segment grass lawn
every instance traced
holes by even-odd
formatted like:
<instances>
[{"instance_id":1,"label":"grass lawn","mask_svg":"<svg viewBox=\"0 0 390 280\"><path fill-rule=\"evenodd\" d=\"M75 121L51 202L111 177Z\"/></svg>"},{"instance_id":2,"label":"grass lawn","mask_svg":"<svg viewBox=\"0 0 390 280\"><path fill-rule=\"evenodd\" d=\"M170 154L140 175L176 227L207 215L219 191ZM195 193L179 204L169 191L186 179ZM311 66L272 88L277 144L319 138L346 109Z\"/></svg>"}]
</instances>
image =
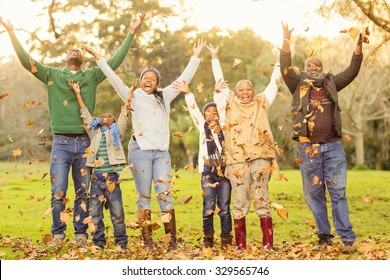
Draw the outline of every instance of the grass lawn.
<instances>
[{"instance_id":1,"label":"grass lawn","mask_svg":"<svg viewBox=\"0 0 390 280\"><path fill-rule=\"evenodd\" d=\"M50 207L50 180L48 163L35 163L29 164L18 162L0 162L0 211L2 215L0 223L0 259L18 259L24 257L15 246L15 239L22 243L24 239L32 245L42 243L43 235L50 234L51 220L51 214L43 215ZM390 227L388 209L390 198L390 172L382 171L352 171L348 172L348 181L347 196L349 201L350 217L359 242L368 246L376 246L385 248L378 258L389 259L389 237ZM314 233L315 229L314 221L303 196L299 170L285 170L280 172L289 180L278 181L272 178L269 185L271 201L283 205L288 211L288 218L284 222L273 209L274 234L274 242L279 251L283 251L293 244L294 248L305 245L312 246L317 239ZM200 182L200 175L192 170L180 170L173 174L177 176L175 187L175 205L179 240L183 247L200 250L202 240L202 200ZM124 209L126 222L136 222L136 195L134 182L128 169L121 173ZM251 211L247 218L247 244L260 245L262 236L258 220L251 205ZM131 246L139 246L140 230L128 228L127 232L129 236ZM153 194L152 205L152 220L157 221L159 207ZM162 227L153 233L156 242L164 242L164 233ZM112 241L112 225L108 219L109 213L105 211L105 225ZM66 234L69 241L74 239L73 227L70 221ZM71 185L67 194L69 200L67 207L73 207L73 189ZM219 218L215 216L215 224L216 236L220 235ZM193 197L187 204L182 204L182 199L189 196ZM49 254L48 258L58 258L58 253ZM340 241L336 237L336 243ZM331 211L329 206L329 215Z\"/></svg>"}]
</instances>

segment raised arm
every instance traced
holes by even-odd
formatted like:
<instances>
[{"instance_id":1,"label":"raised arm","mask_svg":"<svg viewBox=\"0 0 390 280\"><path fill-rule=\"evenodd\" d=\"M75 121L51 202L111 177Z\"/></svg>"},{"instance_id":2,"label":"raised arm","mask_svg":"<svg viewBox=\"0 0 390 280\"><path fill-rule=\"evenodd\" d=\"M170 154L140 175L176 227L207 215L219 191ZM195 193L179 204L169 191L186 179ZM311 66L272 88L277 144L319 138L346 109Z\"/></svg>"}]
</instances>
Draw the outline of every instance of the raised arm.
<instances>
[{"instance_id":1,"label":"raised arm","mask_svg":"<svg viewBox=\"0 0 390 280\"><path fill-rule=\"evenodd\" d=\"M48 79L48 74L47 76L46 66L35 60L31 58L29 54L27 53L18 40L14 32L13 26L10 21L5 22L1 16L0 19L0 24L4 26L8 33L11 40L11 42L19 60L24 68L28 71L32 73L35 77L47 85Z\"/></svg>"},{"instance_id":2,"label":"raised arm","mask_svg":"<svg viewBox=\"0 0 390 280\"><path fill-rule=\"evenodd\" d=\"M89 135L90 130L89 125L93 120L93 119L88 109L85 104L81 95L80 87L78 82L70 81L68 83L69 86L73 91L76 96L76 98L80 108L80 115L83 121L84 127L84 128L87 132Z\"/></svg>"},{"instance_id":3,"label":"raised arm","mask_svg":"<svg viewBox=\"0 0 390 280\"><path fill-rule=\"evenodd\" d=\"M221 81L219 80L224 80L223 74L219 59L218 54L219 47L218 45L215 49L211 44L207 45L206 46L211 54L212 59L211 61L212 65L212 69L215 81L216 82Z\"/></svg>"},{"instance_id":4,"label":"raised arm","mask_svg":"<svg viewBox=\"0 0 390 280\"><path fill-rule=\"evenodd\" d=\"M194 42L193 50L193 54L188 64L185 69L177 80L181 82L185 82L189 84L193 77L200 63L200 61L199 56L205 44L204 40L198 40L197 44L195 43ZM173 86L175 82L175 81L163 89L165 101L169 103L176 97L177 97L180 92L178 92Z\"/></svg>"},{"instance_id":5,"label":"raised arm","mask_svg":"<svg viewBox=\"0 0 390 280\"><path fill-rule=\"evenodd\" d=\"M191 117L195 125L199 131L200 131L203 126L205 122L205 119L199 108L196 103L194 94L192 93L191 92L189 87L187 83L185 82L184 82L177 81L172 84L174 88L178 91L182 93L184 93L185 97L186 104L189 111Z\"/></svg>"},{"instance_id":6,"label":"raised arm","mask_svg":"<svg viewBox=\"0 0 390 280\"><path fill-rule=\"evenodd\" d=\"M128 52L132 42L135 34L140 26L145 17L145 13L141 13L141 14L131 21L129 25L129 32L126 38L117 51L111 58L107 60L108 65L114 70L115 70L121 65L125 58ZM100 72L98 75L97 79L98 83L102 82L105 78L104 74Z\"/></svg>"},{"instance_id":7,"label":"raised arm","mask_svg":"<svg viewBox=\"0 0 390 280\"><path fill-rule=\"evenodd\" d=\"M280 82L281 75L279 59L278 58L274 65L274 69L269 84L264 91L265 96L268 101L270 106L274 101L277 95ZM274 49L273 52L276 57L278 57L278 53L277 49Z\"/></svg>"},{"instance_id":8,"label":"raised arm","mask_svg":"<svg viewBox=\"0 0 390 280\"><path fill-rule=\"evenodd\" d=\"M296 88L298 85L300 79L300 75L295 72L292 66L291 59L291 52L290 48L291 36L293 29L289 29L288 24L284 24L282 21L283 33L283 43L282 47L280 51L280 70L284 81L292 94L294 93Z\"/></svg>"},{"instance_id":9,"label":"raised arm","mask_svg":"<svg viewBox=\"0 0 390 280\"><path fill-rule=\"evenodd\" d=\"M228 82L221 79L215 83L214 94L213 98L215 103L216 103L219 116L219 120L221 127L225 126L226 115L227 103L229 93Z\"/></svg>"}]
</instances>

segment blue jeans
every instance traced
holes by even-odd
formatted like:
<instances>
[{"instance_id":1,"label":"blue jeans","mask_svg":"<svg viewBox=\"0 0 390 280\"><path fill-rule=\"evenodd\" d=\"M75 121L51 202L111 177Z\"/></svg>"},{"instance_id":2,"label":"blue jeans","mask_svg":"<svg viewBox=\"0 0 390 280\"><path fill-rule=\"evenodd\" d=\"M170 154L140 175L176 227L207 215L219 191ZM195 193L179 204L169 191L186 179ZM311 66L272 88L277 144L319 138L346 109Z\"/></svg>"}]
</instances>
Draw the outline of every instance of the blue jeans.
<instances>
[{"instance_id":1,"label":"blue jeans","mask_svg":"<svg viewBox=\"0 0 390 280\"><path fill-rule=\"evenodd\" d=\"M224 177L220 177L216 175L207 175L202 172L202 177L201 181L203 193L203 233L208 234L214 233L214 228L213 224L214 216L214 212L217 205L220 210L218 214L220 218L221 236L230 236L232 229L232 222L230 210L231 194L231 185L229 180Z\"/></svg>"},{"instance_id":2,"label":"blue jeans","mask_svg":"<svg viewBox=\"0 0 390 280\"><path fill-rule=\"evenodd\" d=\"M313 147L311 143L298 143L297 147L298 153L298 157L304 159L300 166L301 173L305 198L314 216L316 224L318 230L317 234L319 234L331 236L327 210L325 188L325 186L328 190L332 206L332 215L335 229L337 234L341 236L341 240L345 242L355 242L356 236L352 229L352 225L349 219L349 213L346 195L346 179L347 165L344 151L339 141L335 141L330 143L320 144L318 148L318 155L313 157L307 152L307 148Z\"/></svg>"},{"instance_id":3,"label":"blue jeans","mask_svg":"<svg viewBox=\"0 0 390 280\"><path fill-rule=\"evenodd\" d=\"M58 135L54 135L50 161L51 191L51 202L53 223L51 229L52 235L56 234L65 236L66 224L60 220L60 213L64 211L66 205L62 202L66 196L68 188L68 179L71 166L72 168L72 178L74 183L75 199L74 201L73 220L75 235L86 235L88 225L84 224L83 220L89 216L88 210L87 191L89 187L90 180L91 168L85 166L87 158L83 158L86 148L90 146L90 141L89 137L79 137L75 138Z\"/></svg>"},{"instance_id":4,"label":"blue jeans","mask_svg":"<svg viewBox=\"0 0 390 280\"><path fill-rule=\"evenodd\" d=\"M102 174L94 173L92 180L90 195L90 215L97 230L92 234L92 238L95 245L102 247L106 244L106 238L104 232L105 228L103 220L104 216L103 211L104 200L101 198L104 197L107 201L114 232L115 243L125 249L128 241L128 237L126 231L124 212L120 184L118 183L119 175L118 173L109 173L106 178L115 183L115 187L111 193L109 188L107 188L106 179Z\"/></svg>"},{"instance_id":5,"label":"blue jeans","mask_svg":"<svg viewBox=\"0 0 390 280\"><path fill-rule=\"evenodd\" d=\"M169 151L151 150L141 150L137 142L132 139L131 138L128 161L131 166L132 164L131 171L134 179L137 192L139 196L137 202L138 210L145 209L150 209L151 195L151 186L153 181L157 198L160 206L160 211L173 210L172 195L170 190L171 186L170 182L171 178L171 163Z\"/></svg>"}]
</instances>

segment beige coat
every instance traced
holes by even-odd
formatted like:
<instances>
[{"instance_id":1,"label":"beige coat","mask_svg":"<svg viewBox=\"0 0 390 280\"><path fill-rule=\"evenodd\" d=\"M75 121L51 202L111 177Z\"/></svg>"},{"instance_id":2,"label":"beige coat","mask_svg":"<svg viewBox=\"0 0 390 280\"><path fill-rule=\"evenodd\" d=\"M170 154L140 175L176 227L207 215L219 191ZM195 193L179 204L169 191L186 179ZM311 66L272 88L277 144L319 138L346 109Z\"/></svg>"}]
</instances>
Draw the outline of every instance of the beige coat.
<instances>
[{"instance_id":1,"label":"beige coat","mask_svg":"<svg viewBox=\"0 0 390 280\"><path fill-rule=\"evenodd\" d=\"M109 165L115 165L126 164L126 158L123 147L120 141L119 144L118 151L112 141L112 136L110 130L104 132L106 139L107 150L109 159ZM101 138L103 133L99 127L95 128L93 136L91 139L91 144L87 152L88 156L87 159L86 166L93 167L97 167L96 162L96 158L100 143ZM120 115L117 122L117 126L120 134L120 139L121 141L123 139L126 129L129 116L129 112L125 106L122 106ZM85 130L87 131L88 135L90 135L90 130L89 126L93 119L90 113L87 108L80 109L81 117L83 121Z\"/></svg>"}]
</instances>

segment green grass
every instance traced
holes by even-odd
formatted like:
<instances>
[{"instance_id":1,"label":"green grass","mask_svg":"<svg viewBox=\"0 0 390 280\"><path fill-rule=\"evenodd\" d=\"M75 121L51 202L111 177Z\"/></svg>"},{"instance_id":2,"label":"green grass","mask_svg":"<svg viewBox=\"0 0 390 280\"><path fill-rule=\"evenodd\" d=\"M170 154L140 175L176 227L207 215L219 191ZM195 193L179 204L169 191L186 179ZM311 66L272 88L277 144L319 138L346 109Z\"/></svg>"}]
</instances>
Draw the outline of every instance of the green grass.
<instances>
[{"instance_id":1,"label":"green grass","mask_svg":"<svg viewBox=\"0 0 390 280\"><path fill-rule=\"evenodd\" d=\"M0 211L1 215L0 226L0 233L3 237L7 236L16 237L29 237L33 242L42 240L43 235L50 233L51 221L51 214L42 216L50 207L50 175L44 175L50 171L47 163L32 163L34 164L0 162ZM367 240L384 237L388 238L390 227L388 209L390 198L390 172L366 170L362 171L350 170L348 174L347 196L349 201L350 217L356 233L359 239ZM298 241L305 243L316 241L314 221L303 197L300 174L298 170L286 170L281 172L289 181L278 181L272 178L269 185L271 202L275 202L284 206L289 212L288 219L284 222L273 209L274 234L274 241L275 245L287 244ZM186 243L196 246L200 246L201 240L202 218L202 200L200 182L200 174L186 170L180 170L174 174L178 177L175 184L176 196L174 203L176 211L178 232L179 237ZM129 170L122 172L121 178L125 181L121 184L126 221L136 221L136 199L134 182ZM250 213L247 218L247 234L249 243L251 238L261 239L261 232L258 219L251 206ZM156 199L153 195L152 204L152 220L158 219L157 213L159 209ZM71 184L67 195L70 200L66 207L72 207L74 190ZM140 235L140 231L128 228L127 232L130 238ZM109 213L105 211L105 225L109 227L108 231L112 233L112 226L108 219ZM66 234L68 238L73 239L73 226L69 223ZM215 225L216 235L220 234L219 218L215 216ZM192 200L185 205L181 203L182 197L192 195ZM155 239L165 235L161 228L154 232ZM8 254L12 249L0 246L0 250ZM332 210L328 207L330 216Z\"/></svg>"}]
</instances>

